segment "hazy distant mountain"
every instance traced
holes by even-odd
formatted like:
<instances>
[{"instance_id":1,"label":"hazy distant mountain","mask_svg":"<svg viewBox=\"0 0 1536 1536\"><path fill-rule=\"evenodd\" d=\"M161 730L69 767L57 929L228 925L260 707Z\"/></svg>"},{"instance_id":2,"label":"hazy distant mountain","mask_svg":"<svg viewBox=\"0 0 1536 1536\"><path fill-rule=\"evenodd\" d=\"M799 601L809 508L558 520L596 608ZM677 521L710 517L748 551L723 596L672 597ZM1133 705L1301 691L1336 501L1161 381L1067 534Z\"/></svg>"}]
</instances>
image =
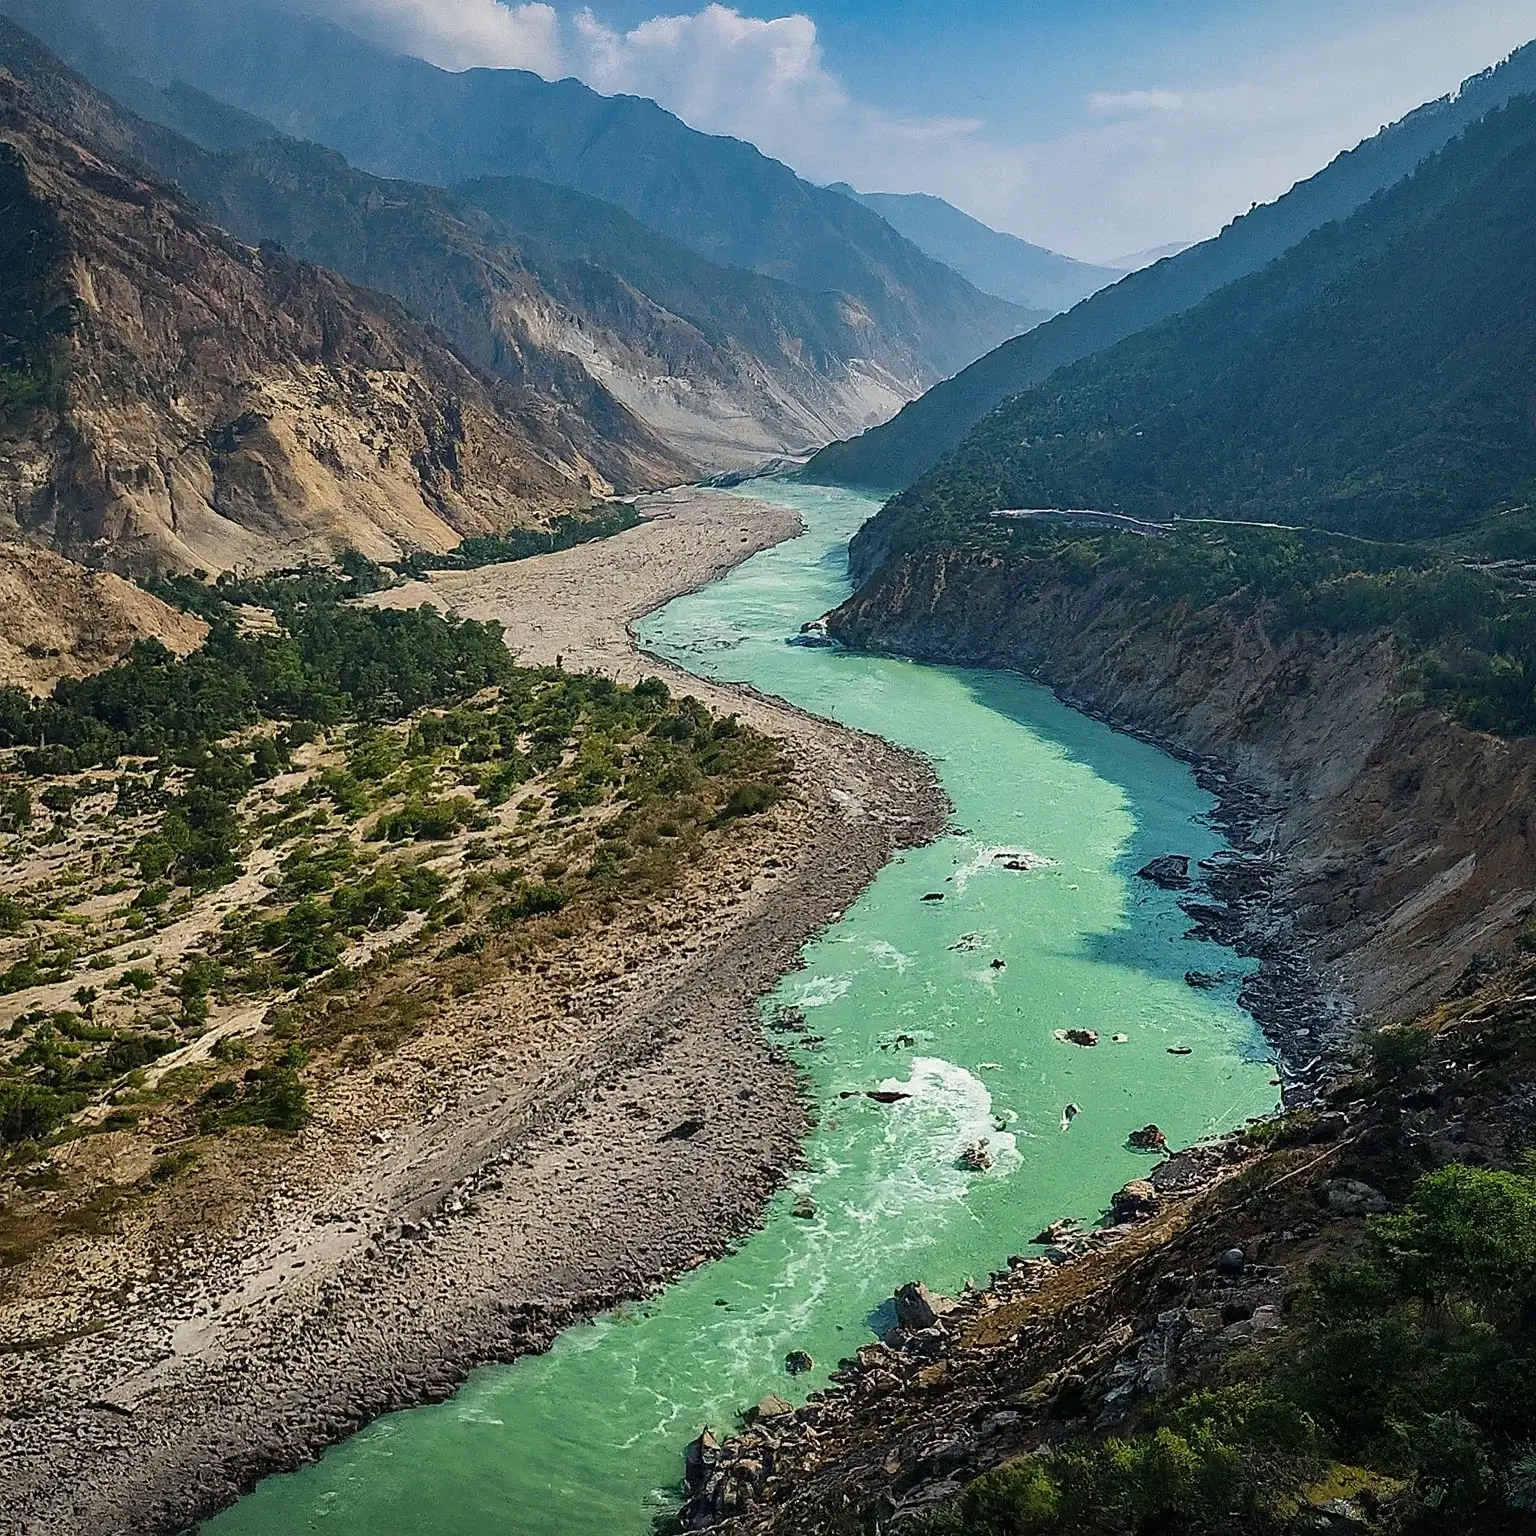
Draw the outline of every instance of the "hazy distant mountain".
<instances>
[{"instance_id":1,"label":"hazy distant mountain","mask_svg":"<svg viewBox=\"0 0 1536 1536\"><path fill-rule=\"evenodd\" d=\"M1524 96L1495 111L1347 221L1327 225L1258 273L1226 287L1195 308L1054 375L1049 383L1013 397L982 422L962 447L890 505L885 532L987 515L1001 507L1093 507L1167 522L1178 515L1292 523L1400 541L1457 533L1499 511L1528 508L1536 494L1536 423L1531 410L1536 348L1536 97Z\"/></svg>"},{"instance_id":2,"label":"hazy distant mountain","mask_svg":"<svg viewBox=\"0 0 1536 1536\"><path fill-rule=\"evenodd\" d=\"M105 58L162 86L175 78L274 123L288 134L326 144L375 174L446 186L475 178L521 176L566 187L613 204L716 264L742 267L810 291L839 293L850 325L862 329L879 369L909 397L1030 325L1033 316L978 289L908 241L869 209L799 178L746 143L696 132L651 102L632 97L604 98L572 79L553 84L527 72L483 69L454 74L390 52L266 0L0 0L0 7L87 74Z\"/></svg>"},{"instance_id":3,"label":"hazy distant mountain","mask_svg":"<svg viewBox=\"0 0 1536 1536\"><path fill-rule=\"evenodd\" d=\"M1175 256L1190 248L1196 242L1180 241L1165 244L1115 258L1104 265L1119 275L1140 270L1161 260Z\"/></svg>"},{"instance_id":4,"label":"hazy distant mountain","mask_svg":"<svg viewBox=\"0 0 1536 1536\"><path fill-rule=\"evenodd\" d=\"M832 482L896 489L910 484L962 442L979 421L1008 397L1037 384L1056 371L1195 305L1225 285L1262 268L1324 224L1347 217L1379 191L1394 184L1468 126L1513 97L1536 90L1536 44L1530 44L1499 66L1467 81L1456 95L1431 102L1348 152L1274 202L1238 218L1214 238L1125 278L1067 313L1002 346L906 407L895 419L851 441L831 445L812 460L810 474Z\"/></svg>"},{"instance_id":5,"label":"hazy distant mountain","mask_svg":"<svg viewBox=\"0 0 1536 1536\"><path fill-rule=\"evenodd\" d=\"M1053 314L1069 308L1098 289L1118 280L1122 273L1084 263L995 230L933 194L860 193L844 182L831 187L874 211L926 253L948 264L982 290L1030 309Z\"/></svg>"}]
</instances>

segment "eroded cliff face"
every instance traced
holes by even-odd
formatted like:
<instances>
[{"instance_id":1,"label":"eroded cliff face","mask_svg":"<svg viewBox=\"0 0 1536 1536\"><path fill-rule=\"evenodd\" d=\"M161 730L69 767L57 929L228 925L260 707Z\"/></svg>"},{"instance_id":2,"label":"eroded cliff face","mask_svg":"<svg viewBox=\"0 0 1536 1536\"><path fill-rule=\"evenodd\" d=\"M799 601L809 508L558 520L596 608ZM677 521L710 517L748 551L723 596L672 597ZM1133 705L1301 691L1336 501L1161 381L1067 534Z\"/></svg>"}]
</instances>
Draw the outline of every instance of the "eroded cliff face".
<instances>
[{"instance_id":1,"label":"eroded cliff face","mask_svg":"<svg viewBox=\"0 0 1536 1536\"><path fill-rule=\"evenodd\" d=\"M982 554L924 550L891 558L828 623L831 633L850 645L930 660L1020 670L1119 726L1147 733L1182 753L1218 756L1275 806L1269 837L1279 872L1273 922L1280 937L1287 925L1325 975L1376 1021L1408 1017L1449 993L1479 957L1508 954L1529 909L1536 856L1528 814L1536 775L1536 743L1507 741L1468 730L1411 700L1396 649L1384 635L1340 641L1305 633L1274 641L1260 612L1244 616L1222 605L1201 612L1146 605L1114 578L1039 587L1024 570Z\"/></svg>"},{"instance_id":2,"label":"eroded cliff face","mask_svg":"<svg viewBox=\"0 0 1536 1536\"><path fill-rule=\"evenodd\" d=\"M265 568L330 556L349 545L375 558L452 547L465 535L497 531L583 508L598 494L676 480L688 466L636 424L623 453L600 464L563 427L560 404L477 374L399 305L268 247L253 251L208 225L175 191L103 159L43 120L25 88L0 74L0 196L12 225L46 233L46 259L4 274L6 287L26 289L10 330L33 328L30 354L8 364L32 382L0 400L0 507L22 531L88 563L122 567Z\"/></svg>"}]
</instances>

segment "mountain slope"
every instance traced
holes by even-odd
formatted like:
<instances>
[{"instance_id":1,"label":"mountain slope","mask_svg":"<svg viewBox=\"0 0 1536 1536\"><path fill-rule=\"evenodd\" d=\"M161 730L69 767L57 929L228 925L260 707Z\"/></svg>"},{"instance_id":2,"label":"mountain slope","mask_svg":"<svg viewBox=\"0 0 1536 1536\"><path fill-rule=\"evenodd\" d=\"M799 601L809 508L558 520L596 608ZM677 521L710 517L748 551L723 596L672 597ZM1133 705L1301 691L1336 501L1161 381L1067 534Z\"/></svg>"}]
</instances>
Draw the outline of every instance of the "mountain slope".
<instances>
[{"instance_id":1,"label":"mountain slope","mask_svg":"<svg viewBox=\"0 0 1536 1536\"><path fill-rule=\"evenodd\" d=\"M886 528L954 515L983 516L1004 507L1089 507L1162 520L1183 516L1277 521L1392 539L1439 537L1536 499L1536 265L1536 96L1501 107L1342 224L1327 225L1263 271L1224 289L1201 305L1057 374L995 410L957 451L892 504Z\"/></svg>"},{"instance_id":2,"label":"mountain slope","mask_svg":"<svg viewBox=\"0 0 1536 1536\"><path fill-rule=\"evenodd\" d=\"M811 290L842 294L849 322L883 338L908 395L968 362L1030 322L1015 306L979 292L955 272L926 256L876 215L833 192L811 186L746 143L697 133L649 101L601 97L572 79L552 84L524 71L476 70L455 74L373 47L350 34L260 0L141 0L129 7L112 0L5 0L1 8L79 68L105 52L159 85L175 77L273 122L289 134L327 144L375 174L441 185L490 176L522 176L563 186L613 204L716 264L740 267Z\"/></svg>"},{"instance_id":3,"label":"mountain slope","mask_svg":"<svg viewBox=\"0 0 1536 1536\"><path fill-rule=\"evenodd\" d=\"M907 357L834 293L810 291L742 269L719 266L646 227L618 206L528 178L486 178L454 188L456 201L486 217L485 226L511 242L565 315L560 340L627 405L709 468L749 467L768 455L805 455L847 429L843 424L887 419L908 397Z\"/></svg>"},{"instance_id":4,"label":"mountain slope","mask_svg":"<svg viewBox=\"0 0 1536 1536\"><path fill-rule=\"evenodd\" d=\"M831 294L811 294L743 270L716 267L609 204L530 180L488 180L456 193L380 179L352 169L338 153L284 138L272 127L180 85L162 93L129 81L129 92L177 121L218 154L123 110L73 73L14 23L0 17L0 64L26 80L105 152L138 161L176 182L230 232L251 243L276 240L295 253L396 298L442 331L473 365L560 400L599 423L612 408L593 377L693 460L710 469L747 467L774 455L807 453L831 438L890 414L905 399L900 383L878 368L881 340L848 323L844 306Z\"/></svg>"},{"instance_id":5,"label":"mountain slope","mask_svg":"<svg viewBox=\"0 0 1536 1536\"><path fill-rule=\"evenodd\" d=\"M1277 200L1234 221L1219 236L1125 278L1069 312L1008 343L911 404L893 420L849 442L833 444L811 462L812 478L895 490L906 486L962 442L973 427L1004 399L1045 379L1054 371L1112 345L1158 321L1191 308L1228 283L1254 272L1330 221L1346 217L1378 191L1393 185L1467 126L1512 97L1536 89L1536 45L1527 45L1498 67L1467 81L1456 96L1432 102L1345 154Z\"/></svg>"},{"instance_id":6,"label":"mountain slope","mask_svg":"<svg viewBox=\"0 0 1536 1536\"><path fill-rule=\"evenodd\" d=\"M104 157L49 121L35 94L0 72L0 498L21 530L91 564L223 568L289 564L351 545L380 558L410 548L445 549L461 537L582 509L613 477L635 486L677 477L686 468L616 403L601 433L566 407L477 375L401 306L270 248L252 251L205 222L178 193ZM572 438L572 428L591 444L601 463Z\"/></svg>"},{"instance_id":7,"label":"mountain slope","mask_svg":"<svg viewBox=\"0 0 1536 1536\"><path fill-rule=\"evenodd\" d=\"M935 196L924 194L861 193L843 182L831 188L873 210L927 254L954 268L981 290L1047 316L1066 310L1091 294L1119 280L1123 273L1085 263L995 230Z\"/></svg>"}]
</instances>

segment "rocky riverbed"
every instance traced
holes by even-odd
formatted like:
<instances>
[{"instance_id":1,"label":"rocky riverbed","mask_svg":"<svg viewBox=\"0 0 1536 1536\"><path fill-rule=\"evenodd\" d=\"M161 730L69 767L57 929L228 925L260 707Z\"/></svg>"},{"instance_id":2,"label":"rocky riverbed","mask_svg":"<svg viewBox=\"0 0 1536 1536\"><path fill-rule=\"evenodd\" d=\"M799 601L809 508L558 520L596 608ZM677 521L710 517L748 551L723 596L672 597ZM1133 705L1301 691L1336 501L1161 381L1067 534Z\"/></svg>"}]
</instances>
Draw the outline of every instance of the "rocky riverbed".
<instances>
[{"instance_id":1,"label":"rocky riverbed","mask_svg":"<svg viewBox=\"0 0 1536 1536\"><path fill-rule=\"evenodd\" d=\"M0 1314L8 1359L0 1394L0 1530L34 1534L178 1531L226 1504L265 1473L295 1465L382 1412L444 1397L477 1365L544 1348L568 1322L640 1296L721 1252L753 1222L795 1162L804 1119L795 1071L758 1028L755 1001L791 967L806 939L841 912L898 848L935 836L947 810L928 770L904 753L747 691L703 684L637 655L626 633L629 621L797 530L794 515L736 498L689 492L663 499L643 527L602 544L387 594L392 604L424 600L503 622L520 657L631 678L665 670L669 684L778 737L794 763L801 802L769 842L745 838L722 869L699 869L669 916L611 937L612 954L573 957L512 994L464 999L444 1038L463 1033L477 1048L398 1063L434 1082L426 1111L391 1120L389 1083L376 1083L380 1111L343 1145L302 1134L291 1156L275 1161L260 1201L232 1235L212 1235L167 1254L131 1224L74 1247L65 1270L12 1277ZM88 1268L103 1298L88 1317L58 1303ZM533 1051L496 1050L499 1029L543 1019ZM156 1261L113 1292L111 1277L148 1252Z\"/></svg>"}]
</instances>

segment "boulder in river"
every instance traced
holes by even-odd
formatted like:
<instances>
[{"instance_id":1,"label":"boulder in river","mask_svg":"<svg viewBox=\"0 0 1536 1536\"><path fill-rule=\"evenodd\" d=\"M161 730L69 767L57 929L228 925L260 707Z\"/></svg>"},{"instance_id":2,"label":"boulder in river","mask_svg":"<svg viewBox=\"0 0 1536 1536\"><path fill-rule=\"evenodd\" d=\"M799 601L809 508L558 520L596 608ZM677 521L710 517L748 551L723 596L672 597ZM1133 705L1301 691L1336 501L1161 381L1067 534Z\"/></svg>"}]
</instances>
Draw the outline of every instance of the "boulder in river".
<instances>
[{"instance_id":1,"label":"boulder in river","mask_svg":"<svg viewBox=\"0 0 1536 1536\"><path fill-rule=\"evenodd\" d=\"M1189 871L1190 861L1189 856L1169 854L1154 859L1137 871L1137 877L1167 890L1184 889L1190 885Z\"/></svg>"},{"instance_id":2,"label":"boulder in river","mask_svg":"<svg viewBox=\"0 0 1536 1536\"><path fill-rule=\"evenodd\" d=\"M791 1215L795 1218L801 1220L810 1220L815 1218L817 1214L817 1208L813 1197L808 1194L802 1194L793 1205Z\"/></svg>"},{"instance_id":3,"label":"boulder in river","mask_svg":"<svg viewBox=\"0 0 1536 1536\"><path fill-rule=\"evenodd\" d=\"M953 1311L956 1304L952 1299L934 1294L921 1281L905 1284L895 1293L898 1327L908 1332L920 1332L932 1327L944 1316Z\"/></svg>"},{"instance_id":4,"label":"boulder in river","mask_svg":"<svg viewBox=\"0 0 1536 1536\"><path fill-rule=\"evenodd\" d=\"M1161 1205L1161 1197L1153 1184L1146 1180L1137 1179L1131 1181L1115 1194L1111 1202L1111 1210L1117 1224L1125 1224L1137 1221L1153 1215Z\"/></svg>"},{"instance_id":5,"label":"boulder in river","mask_svg":"<svg viewBox=\"0 0 1536 1536\"><path fill-rule=\"evenodd\" d=\"M1074 1218L1066 1217L1053 1222L1036 1234L1031 1242L1042 1245L1056 1245L1064 1242L1073 1236L1077 1223Z\"/></svg>"},{"instance_id":6,"label":"boulder in river","mask_svg":"<svg viewBox=\"0 0 1536 1536\"><path fill-rule=\"evenodd\" d=\"M896 1090L867 1090L865 1095L868 1099L881 1104L892 1105L909 1099L913 1096L907 1092Z\"/></svg>"},{"instance_id":7,"label":"boulder in river","mask_svg":"<svg viewBox=\"0 0 1536 1536\"><path fill-rule=\"evenodd\" d=\"M964 1170L974 1172L984 1172L990 1169L993 1161L986 1138L982 1138L965 1148L958 1159L959 1165Z\"/></svg>"},{"instance_id":8,"label":"boulder in river","mask_svg":"<svg viewBox=\"0 0 1536 1536\"><path fill-rule=\"evenodd\" d=\"M1097 1032L1089 1029L1072 1028L1061 1031L1061 1036L1063 1040L1076 1045L1089 1048L1096 1047L1099 1042L1099 1036Z\"/></svg>"},{"instance_id":9,"label":"boulder in river","mask_svg":"<svg viewBox=\"0 0 1536 1536\"><path fill-rule=\"evenodd\" d=\"M756 1423L762 1421L785 1417L794 1413L794 1406L785 1399L775 1394L768 1394L744 1415L748 1423Z\"/></svg>"},{"instance_id":10,"label":"boulder in river","mask_svg":"<svg viewBox=\"0 0 1536 1536\"><path fill-rule=\"evenodd\" d=\"M1168 1142L1166 1136L1156 1124L1149 1125L1132 1131L1127 1138L1127 1145L1135 1150L1157 1152L1164 1152L1168 1150Z\"/></svg>"},{"instance_id":11,"label":"boulder in river","mask_svg":"<svg viewBox=\"0 0 1536 1536\"><path fill-rule=\"evenodd\" d=\"M721 1446L707 1426L697 1438L686 1446L684 1452L684 1467L685 1481L690 1489L697 1489L707 1481L719 1463Z\"/></svg>"},{"instance_id":12,"label":"boulder in river","mask_svg":"<svg viewBox=\"0 0 1536 1536\"><path fill-rule=\"evenodd\" d=\"M804 1350L792 1350L786 1354L784 1364L786 1372L793 1376L804 1374L814 1368L814 1362L811 1356Z\"/></svg>"}]
</instances>

